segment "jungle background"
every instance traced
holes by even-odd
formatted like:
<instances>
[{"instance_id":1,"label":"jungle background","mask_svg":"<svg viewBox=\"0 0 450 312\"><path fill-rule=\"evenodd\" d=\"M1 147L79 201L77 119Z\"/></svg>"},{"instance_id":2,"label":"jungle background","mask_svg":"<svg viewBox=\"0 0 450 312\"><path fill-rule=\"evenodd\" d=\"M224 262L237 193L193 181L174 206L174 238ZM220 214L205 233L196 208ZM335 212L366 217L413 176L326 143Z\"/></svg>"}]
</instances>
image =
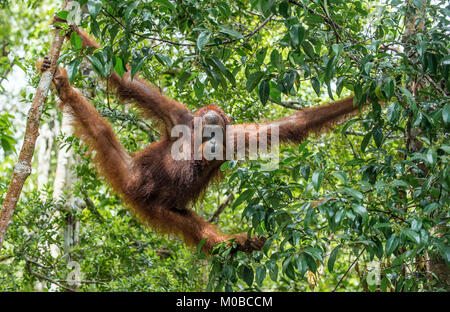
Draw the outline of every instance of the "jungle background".
<instances>
[{"instance_id":1,"label":"jungle background","mask_svg":"<svg viewBox=\"0 0 450 312\"><path fill-rule=\"evenodd\" d=\"M112 125L122 144L133 153L159 138L152 121L141 118L132 106L119 104L104 79L113 69L123 75L127 64L169 96L186 104L191 111L213 102L218 105L237 123L277 119L305 107L311 107L352 94L365 108L360 115L298 145L282 145L278 170L262 171L263 160L225 163L222 167L224 179L212 185L193 209L228 233L247 232L268 237L263 250L251 254L231 253L227 247L208 258L197 250L185 246L180 239L158 234L139 224L95 170L86 149L76 137L57 106L58 100L51 91L45 105L31 173L22 191L0 253L0 291L206 291L448 291L450 286L449 205L450 167L449 129L450 125L450 5L449 1L409 0L358 1L332 0L220 0L142 0L79 0L81 17L77 22L99 41L103 48L86 58L77 35L66 41L59 61L68 69L70 79ZM28 111L39 79L35 63L49 53L53 16L69 17L59 1L1 0L0 9L0 204L5 198L24 135Z\"/></svg>"}]
</instances>

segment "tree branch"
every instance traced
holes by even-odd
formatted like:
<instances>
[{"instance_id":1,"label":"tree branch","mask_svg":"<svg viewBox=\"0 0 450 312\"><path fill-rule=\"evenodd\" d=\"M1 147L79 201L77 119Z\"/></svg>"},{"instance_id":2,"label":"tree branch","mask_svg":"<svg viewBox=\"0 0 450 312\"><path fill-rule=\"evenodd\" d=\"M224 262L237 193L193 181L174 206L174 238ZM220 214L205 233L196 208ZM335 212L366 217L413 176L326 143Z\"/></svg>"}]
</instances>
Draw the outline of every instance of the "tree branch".
<instances>
[{"instance_id":1,"label":"tree branch","mask_svg":"<svg viewBox=\"0 0 450 312\"><path fill-rule=\"evenodd\" d=\"M56 63L59 57L62 45L64 41L64 36L60 34L60 30L54 29L53 36L50 48L50 55L51 65L49 69L43 72L34 97L32 103L31 109L29 110L27 124L22 147L20 152L18 161L14 166L13 174L11 180L7 193L0 212L0 251L2 246L7 230L12 218L15 208L17 204L24 184L26 180L31 173L31 163L35 148L36 141L39 134L39 125L44 103L46 99L56 68ZM64 0L63 9L67 9L72 1Z\"/></svg>"},{"instance_id":2,"label":"tree branch","mask_svg":"<svg viewBox=\"0 0 450 312\"><path fill-rule=\"evenodd\" d=\"M193 43L183 43L161 38L143 35L132 31L130 33L134 35L142 38L166 43L177 46L194 47L197 45ZM244 35L243 34L244 43L252 36L256 34L262 28L272 19L273 15L272 13L270 16L259 25L252 31ZM205 45L205 47L212 47L231 44L243 39L241 38L237 38L233 39L229 39L219 43L210 43ZM101 10L110 17L123 28L127 28L123 23L110 13L103 9Z\"/></svg>"},{"instance_id":3,"label":"tree branch","mask_svg":"<svg viewBox=\"0 0 450 312\"><path fill-rule=\"evenodd\" d=\"M363 249L360 253L355 259L352 264L351 264L347 270L340 279L336 285L332 292L335 292L340 284L344 278L348 273L354 265L356 262L361 256L365 250L365 248L363 248Z\"/></svg>"},{"instance_id":4,"label":"tree branch","mask_svg":"<svg viewBox=\"0 0 450 312\"><path fill-rule=\"evenodd\" d=\"M215 212L208 220L208 222L214 222L222 212L223 212L226 207L230 205L230 204L234 199L234 194L230 194L225 200L223 203L221 203Z\"/></svg>"}]
</instances>

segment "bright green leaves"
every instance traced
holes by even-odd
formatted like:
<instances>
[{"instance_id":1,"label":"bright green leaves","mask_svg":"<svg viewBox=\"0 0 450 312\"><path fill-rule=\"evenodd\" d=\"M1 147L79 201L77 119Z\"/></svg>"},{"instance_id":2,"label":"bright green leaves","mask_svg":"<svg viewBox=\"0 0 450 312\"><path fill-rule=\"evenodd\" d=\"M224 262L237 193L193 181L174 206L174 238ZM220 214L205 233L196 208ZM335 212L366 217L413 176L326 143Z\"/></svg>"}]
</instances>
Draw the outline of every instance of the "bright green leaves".
<instances>
[{"instance_id":1,"label":"bright green leaves","mask_svg":"<svg viewBox=\"0 0 450 312\"><path fill-rule=\"evenodd\" d=\"M318 96L320 96L320 92L321 84L318 78L317 77L313 77L312 79L311 77L311 83L314 90Z\"/></svg>"},{"instance_id":2,"label":"bright green leaves","mask_svg":"<svg viewBox=\"0 0 450 312\"><path fill-rule=\"evenodd\" d=\"M146 58L142 56L137 56L139 57L134 58L131 65L131 77L133 77L140 71L144 64L146 60Z\"/></svg>"},{"instance_id":3,"label":"bright green leaves","mask_svg":"<svg viewBox=\"0 0 450 312\"><path fill-rule=\"evenodd\" d=\"M77 58L73 60L66 66L66 67L70 83L71 82L73 82L78 72L79 66L81 62L81 59Z\"/></svg>"},{"instance_id":4,"label":"bright green leaves","mask_svg":"<svg viewBox=\"0 0 450 312\"><path fill-rule=\"evenodd\" d=\"M333 272L335 261L336 263L337 256L339 251L341 247L342 246L338 246L334 248L330 255L328 260L327 265L329 272Z\"/></svg>"},{"instance_id":5,"label":"bright green leaves","mask_svg":"<svg viewBox=\"0 0 450 312\"><path fill-rule=\"evenodd\" d=\"M443 107L442 112L442 118L444 122L444 123L449 124L450 122L450 103L448 103Z\"/></svg>"},{"instance_id":6,"label":"bright green leaves","mask_svg":"<svg viewBox=\"0 0 450 312\"><path fill-rule=\"evenodd\" d=\"M411 229L406 228L401 231L401 237L405 240L407 240L412 241L412 242L417 244L418 246L421 242L420 236L418 233Z\"/></svg>"},{"instance_id":7,"label":"bright green leaves","mask_svg":"<svg viewBox=\"0 0 450 312\"><path fill-rule=\"evenodd\" d=\"M219 33L225 34L238 39L243 39L243 35L239 32L232 29L227 28L222 26L220 26L220 30Z\"/></svg>"},{"instance_id":8,"label":"bright green leaves","mask_svg":"<svg viewBox=\"0 0 450 312\"><path fill-rule=\"evenodd\" d=\"M399 241L398 237L394 234L392 234L390 238L386 241L385 248L385 252L387 257L394 253L399 245Z\"/></svg>"},{"instance_id":9,"label":"bright green leaves","mask_svg":"<svg viewBox=\"0 0 450 312\"><path fill-rule=\"evenodd\" d=\"M249 92L251 92L258 84L264 76L264 72L260 71L258 71L253 73L248 77L246 85L246 90Z\"/></svg>"},{"instance_id":10,"label":"bright green leaves","mask_svg":"<svg viewBox=\"0 0 450 312\"><path fill-rule=\"evenodd\" d=\"M125 67L121 58L117 56L116 55L114 68L117 73L118 73L120 77L124 77L123 76L125 72Z\"/></svg>"},{"instance_id":11,"label":"bright green leaves","mask_svg":"<svg viewBox=\"0 0 450 312\"><path fill-rule=\"evenodd\" d=\"M270 81L267 79L263 79L265 80L262 80L259 86L258 93L262 104L265 105L267 102L269 98L270 94Z\"/></svg>"},{"instance_id":12,"label":"bright green leaves","mask_svg":"<svg viewBox=\"0 0 450 312\"><path fill-rule=\"evenodd\" d=\"M271 63L272 65L280 71L284 70L283 69L283 63L282 56L279 51L274 49L271 53L270 57Z\"/></svg>"},{"instance_id":13,"label":"bright green leaves","mask_svg":"<svg viewBox=\"0 0 450 312\"><path fill-rule=\"evenodd\" d=\"M90 61L92 64L94 69L99 75L103 77L107 77L108 73L106 67L96 55L88 55L87 57Z\"/></svg>"},{"instance_id":14,"label":"bright green leaves","mask_svg":"<svg viewBox=\"0 0 450 312\"><path fill-rule=\"evenodd\" d=\"M11 121L13 118L13 116L9 114L5 113L1 113L0 116L0 145L2 148L5 155L8 155L16 151L15 150L16 141L13 136L12 125Z\"/></svg>"},{"instance_id":15,"label":"bright green leaves","mask_svg":"<svg viewBox=\"0 0 450 312\"><path fill-rule=\"evenodd\" d=\"M289 32L290 37L292 42L294 46L298 46L302 44L305 38L305 35L306 31L305 29L302 25L298 24L297 24L292 26Z\"/></svg>"},{"instance_id":16,"label":"bright green leaves","mask_svg":"<svg viewBox=\"0 0 450 312\"><path fill-rule=\"evenodd\" d=\"M380 148L383 142L383 138L384 138L382 130L383 129L379 126L377 125L373 127L372 131L372 135L374 140L377 147Z\"/></svg>"},{"instance_id":17,"label":"bright green leaves","mask_svg":"<svg viewBox=\"0 0 450 312\"><path fill-rule=\"evenodd\" d=\"M197 48L201 51L203 50L206 45L209 41L211 36L211 33L208 31L204 31L200 33L197 39Z\"/></svg>"},{"instance_id":18,"label":"bright green leaves","mask_svg":"<svg viewBox=\"0 0 450 312\"><path fill-rule=\"evenodd\" d=\"M234 76L227 67L225 67L221 60L215 57L210 57L212 58L205 58L206 62L214 68L216 72L217 74L217 72L221 74L234 86L236 85L236 81Z\"/></svg>"},{"instance_id":19,"label":"bright green leaves","mask_svg":"<svg viewBox=\"0 0 450 312\"><path fill-rule=\"evenodd\" d=\"M102 7L102 2L99 0L88 0L87 3L87 5L88 11L92 18L95 19L99 13Z\"/></svg>"},{"instance_id":20,"label":"bright green leaves","mask_svg":"<svg viewBox=\"0 0 450 312\"><path fill-rule=\"evenodd\" d=\"M266 262L266 266L269 272L269 276L272 280L272 281L276 282L278 278L278 269L277 262L273 260L270 260Z\"/></svg>"},{"instance_id":21,"label":"bright green leaves","mask_svg":"<svg viewBox=\"0 0 450 312\"><path fill-rule=\"evenodd\" d=\"M395 86L395 82L391 77L387 77L381 88L387 100L390 100L394 94Z\"/></svg>"},{"instance_id":22,"label":"bright green leaves","mask_svg":"<svg viewBox=\"0 0 450 312\"><path fill-rule=\"evenodd\" d=\"M72 32L70 36L70 41L72 49L77 50L83 49L82 48L82 41L80 37L76 32Z\"/></svg>"},{"instance_id":23,"label":"bright green leaves","mask_svg":"<svg viewBox=\"0 0 450 312\"><path fill-rule=\"evenodd\" d=\"M323 171L321 170L317 170L313 172L312 179L312 183L316 191L320 191L319 190L322 184L323 178Z\"/></svg>"},{"instance_id":24,"label":"bright green leaves","mask_svg":"<svg viewBox=\"0 0 450 312\"><path fill-rule=\"evenodd\" d=\"M245 265L241 265L238 269L238 274L239 276L249 287L252 286L254 278L254 273L253 269L249 266Z\"/></svg>"},{"instance_id":25,"label":"bright green leaves","mask_svg":"<svg viewBox=\"0 0 450 312\"><path fill-rule=\"evenodd\" d=\"M167 0L156 0L154 1L160 4L162 8L166 8L167 9L171 12L175 12L176 11L176 7L175 6L171 1Z\"/></svg>"},{"instance_id":26,"label":"bright green leaves","mask_svg":"<svg viewBox=\"0 0 450 312\"><path fill-rule=\"evenodd\" d=\"M267 271L265 266L260 266L255 268L255 280L258 285L258 286L262 286L262 283L266 277L266 275Z\"/></svg>"}]
</instances>

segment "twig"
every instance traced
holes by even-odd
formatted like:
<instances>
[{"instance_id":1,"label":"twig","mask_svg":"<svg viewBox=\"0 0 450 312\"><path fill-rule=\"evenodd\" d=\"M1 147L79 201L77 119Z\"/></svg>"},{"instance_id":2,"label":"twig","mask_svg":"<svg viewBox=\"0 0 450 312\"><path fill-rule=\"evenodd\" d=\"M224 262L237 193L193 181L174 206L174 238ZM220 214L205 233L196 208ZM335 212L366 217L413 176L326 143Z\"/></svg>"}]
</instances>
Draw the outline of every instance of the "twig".
<instances>
[{"instance_id":1,"label":"twig","mask_svg":"<svg viewBox=\"0 0 450 312\"><path fill-rule=\"evenodd\" d=\"M245 35L244 38L245 38L243 42L239 45L241 46L245 44L251 36L252 36L258 32L273 18L274 14L270 14L260 25L251 32Z\"/></svg>"},{"instance_id":2,"label":"twig","mask_svg":"<svg viewBox=\"0 0 450 312\"><path fill-rule=\"evenodd\" d=\"M208 220L208 222L214 222L223 211L234 199L234 194L230 194L225 200L222 204L221 203L215 212Z\"/></svg>"},{"instance_id":3,"label":"twig","mask_svg":"<svg viewBox=\"0 0 450 312\"><path fill-rule=\"evenodd\" d=\"M32 275L44 280L45 280L62 288L71 292L75 292L75 290L69 287L63 285L59 282L49 277L35 271L31 268L31 262L27 261L26 267L27 267L28 272Z\"/></svg>"},{"instance_id":4,"label":"twig","mask_svg":"<svg viewBox=\"0 0 450 312\"><path fill-rule=\"evenodd\" d=\"M255 34L268 23L273 16L272 13L270 16L252 31L246 34L241 38L230 39L219 43L210 43L205 45L205 47L212 47L234 43L244 38L244 43L249 38ZM163 42L166 43L177 46L194 47L197 45L193 43L183 43L161 38L143 35L132 31L130 33L136 36L146 39ZM124 24L114 16L110 13L103 9L101 10L110 17L123 28L126 28Z\"/></svg>"},{"instance_id":5,"label":"twig","mask_svg":"<svg viewBox=\"0 0 450 312\"><path fill-rule=\"evenodd\" d=\"M358 260L365 250L365 248L363 248L363 249L350 266L340 279L335 287L332 292L335 292L340 284L344 278L348 273L354 265L356 262Z\"/></svg>"}]
</instances>

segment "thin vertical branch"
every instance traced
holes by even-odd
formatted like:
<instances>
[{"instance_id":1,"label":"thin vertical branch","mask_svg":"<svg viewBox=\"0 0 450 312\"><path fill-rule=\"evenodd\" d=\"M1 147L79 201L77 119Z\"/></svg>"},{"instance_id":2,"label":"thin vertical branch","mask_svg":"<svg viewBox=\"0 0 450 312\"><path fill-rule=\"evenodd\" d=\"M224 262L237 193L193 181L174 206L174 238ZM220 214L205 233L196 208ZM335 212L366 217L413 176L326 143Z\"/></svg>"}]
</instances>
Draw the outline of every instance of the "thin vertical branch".
<instances>
[{"instance_id":1,"label":"thin vertical branch","mask_svg":"<svg viewBox=\"0 0 450 312\"><path fill-rule=\"evenodd\" d=\"M14 166L13 173L6 197L3 203L0 213L0 251L8 228L10 223L24 184L26 180L31 173L31 163L35 148L37 138L39 134L39 125L44 105L53 77L56 67L56 63L59 57L62 45L64 41L64 36L60 34L60 30L54 29L49 56L51 61L51 65L49 69L43 72L34 97L31 108L28 113L27 124L22 147L20 152L18 161ZM68 8L72 1L65 0L63 6L64 9Z\"/></svg>"}]
</instances>

